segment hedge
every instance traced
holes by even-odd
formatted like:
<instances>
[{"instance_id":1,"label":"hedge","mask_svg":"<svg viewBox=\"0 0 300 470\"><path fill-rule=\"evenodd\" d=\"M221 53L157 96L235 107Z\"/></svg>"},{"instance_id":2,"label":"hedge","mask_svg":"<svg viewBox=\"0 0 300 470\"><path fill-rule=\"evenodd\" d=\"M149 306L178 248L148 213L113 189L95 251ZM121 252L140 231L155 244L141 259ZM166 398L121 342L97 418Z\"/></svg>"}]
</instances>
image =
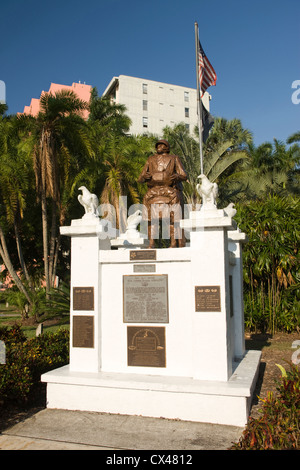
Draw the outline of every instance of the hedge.
<instances>
[{"instance_id":1,"label":"hedge","mask_svg":"<svg viewBox=\"0 0 300 470\"><path fill-rule=\"evenodd\" d=\"M5 346L5 364L0 364L0 405L9 402L25 403L29 401L36 385L40 382L40 375L48 371L67 364L69 361L69 330L61 329L54 333L45 333L35 338L28 340L22 331L20 326L16 325L9 329L6 327L0 327L0 340L4 342Z\"/></svg>"}]
</instances>

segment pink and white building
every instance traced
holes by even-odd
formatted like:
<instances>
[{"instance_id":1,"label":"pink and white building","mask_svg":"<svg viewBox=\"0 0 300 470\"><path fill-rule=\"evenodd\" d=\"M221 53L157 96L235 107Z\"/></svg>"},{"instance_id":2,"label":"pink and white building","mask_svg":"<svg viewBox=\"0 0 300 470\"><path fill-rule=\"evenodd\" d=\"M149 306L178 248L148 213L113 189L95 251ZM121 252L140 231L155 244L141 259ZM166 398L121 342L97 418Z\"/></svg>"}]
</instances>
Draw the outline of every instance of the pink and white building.
<instances>
[{"instance_id":1,"label":"pink and white building","mask_svg":"<svg viewBox=\"0 0 300 470\"><path fill-rule=\"evenodd\" d=\"M84 84L80 83L72 83L71 86L53 83L51 83L50 87L47 93L51 93L54 94L59 91L63 90L67 90L74 91L79 98L84 101L89 102L92 89L93 86ZM36 116L40 110L40 98L32 98L29 106L25 106L23 113L29 115ZM88 118L89 112L88 110L84 110L82 113L83 118L86 119ZM41 95L46 92L42 91Z\"/></svg>"}]
</instances>

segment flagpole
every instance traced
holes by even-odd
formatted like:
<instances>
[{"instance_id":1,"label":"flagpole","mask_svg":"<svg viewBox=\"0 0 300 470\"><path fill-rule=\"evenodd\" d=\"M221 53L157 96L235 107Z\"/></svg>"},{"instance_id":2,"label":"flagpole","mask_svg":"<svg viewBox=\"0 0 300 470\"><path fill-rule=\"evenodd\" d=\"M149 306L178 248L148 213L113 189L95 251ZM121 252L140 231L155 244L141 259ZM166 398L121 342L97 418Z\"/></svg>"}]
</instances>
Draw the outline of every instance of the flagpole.
<instances>
[{"instance_id":1,"label":"flagpole","mask_svg":"<svg viewBox=\"0 0 300 470\"><path fill-rule=\"evenodd\" d=\"M199 140L200 160L200 164L201 174L203 174L203 156L202 133L202 118L201 95L201 91L199 77L199 41L198 24L199 23L195 22L195 40L196 62L196 66L197 88L197 104L198 118L199 136Z\"/></svg>"}]
</instances>

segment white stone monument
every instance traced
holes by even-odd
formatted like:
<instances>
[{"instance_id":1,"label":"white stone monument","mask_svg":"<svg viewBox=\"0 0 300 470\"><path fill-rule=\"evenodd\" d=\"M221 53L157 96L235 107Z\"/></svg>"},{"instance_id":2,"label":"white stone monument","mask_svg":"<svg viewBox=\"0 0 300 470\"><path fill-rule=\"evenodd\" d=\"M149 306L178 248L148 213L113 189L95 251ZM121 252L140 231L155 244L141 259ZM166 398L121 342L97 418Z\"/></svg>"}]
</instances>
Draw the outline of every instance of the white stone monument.
<instances>
[{"instance_id":1,"label":"white stone monument","mask_svg":"<svg viewBox=\"0 0 300 470\"><path fill-rule=\"evenodd\" d=\"M233 221L234 210L232 206L220 211L215 202L217 187L201 176L203 204L200 211L190 213L189 219L181 221L181 227L190 233L190 246L185 248L145 249L145 239L137 232L139 213L129 220L125 234L117 238L98 217L94 209L79 220L73 220L70 227L61 227L61 234L71 236L71 284L70 361L68 365L44 374L41 379L47 383L47 407L158 417L242 426L247 422L260 360L260 351L245 351L242 279L242 245L246 239Z\"/></svg>"}]
</instances>

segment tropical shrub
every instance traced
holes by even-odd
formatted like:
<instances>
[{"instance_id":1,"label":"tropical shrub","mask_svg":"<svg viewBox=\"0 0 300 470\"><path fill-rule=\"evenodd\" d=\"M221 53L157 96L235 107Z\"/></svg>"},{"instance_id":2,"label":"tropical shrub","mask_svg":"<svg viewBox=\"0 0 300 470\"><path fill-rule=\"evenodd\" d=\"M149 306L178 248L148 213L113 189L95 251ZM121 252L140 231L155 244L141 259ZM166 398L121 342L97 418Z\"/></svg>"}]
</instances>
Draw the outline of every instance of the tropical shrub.
<instances>
[{"instance_id":1,"label":"tropical shrub","mask_svg":"<svg viewBox=\"0 0 300 470\"><path fill-rule=\"evenodd\" d=\"M28 312L29 310L28 301L24 293L20 291L17 287L13 286L13 287L6 289L2 294L2 299L10 305L14 306L16 310L20 313L22 319L28 318Z\"/></svg>"},{"instance_id":2,"label":"tropical shrub","mask_svg":"<svg viewBox=\"0 0 300 470\"><path fill-rule=\"evenodd\" d=\"M0 402L5 403L11 401L23 403L30 399L35 387L39 383L41 374L53 369L64 365L68 363L69 353L69 331L62 329L55 333L46 333L33 339L27 340L19 325L15 325L12 329L5 328L0 328L0 340L4 341L6 349L6 359L5 364L0 364Z\"/></svg>"},{"instance_id":3,"label":"tropical shrub","mask_svg":"<svg viewBox=\"0 0 300 470\"><path fill-rule=\"evenodd\" d=\"M261 413L260 417L256 419L250 418L247 426L239 442L233 446L234 449L247 450L293 450L300 449L300 430L299 426L300 414L300 371L298 367L292 364L290 370L286 371L281 367L283 373L277 388L278 396L274 396L273 392L268 392L267 399L261 399L262 405Z\"/></svg>"},{"instance_id":4,"label":"tropical shrub","mask_svg":"<svg viewBox=\"0 0 300 470\"><path fill-rule=\"evenodd\" d=\"M51 288L47 298L45 291L44 290L44 295L41 300L37 306L35 316L37 321L41 322L54 317L60 317L61 319L69 317L70 313L70 285L67 283L61 282L59 287L55 288Z\"/></svg>"},{"instance_id":5,"label":"tropical shrub","mask_svg":"<svg viewBox=\"0 0 300 470\"><path fill-rule=\"evenodd\" d=\"M300 213L300 201L298 197L291 197L270 196L262 201L252 201L237 205L237 213L235 218L240 228L248 235L248 242L243 249L245 317L245 327L251 330L269 331L273 333L277 330L294 331L299 325L300 299L299 288L300 284L299 267L300 258L299 253L300 229L299 225Z\"/></svg>"}]
</instances>

